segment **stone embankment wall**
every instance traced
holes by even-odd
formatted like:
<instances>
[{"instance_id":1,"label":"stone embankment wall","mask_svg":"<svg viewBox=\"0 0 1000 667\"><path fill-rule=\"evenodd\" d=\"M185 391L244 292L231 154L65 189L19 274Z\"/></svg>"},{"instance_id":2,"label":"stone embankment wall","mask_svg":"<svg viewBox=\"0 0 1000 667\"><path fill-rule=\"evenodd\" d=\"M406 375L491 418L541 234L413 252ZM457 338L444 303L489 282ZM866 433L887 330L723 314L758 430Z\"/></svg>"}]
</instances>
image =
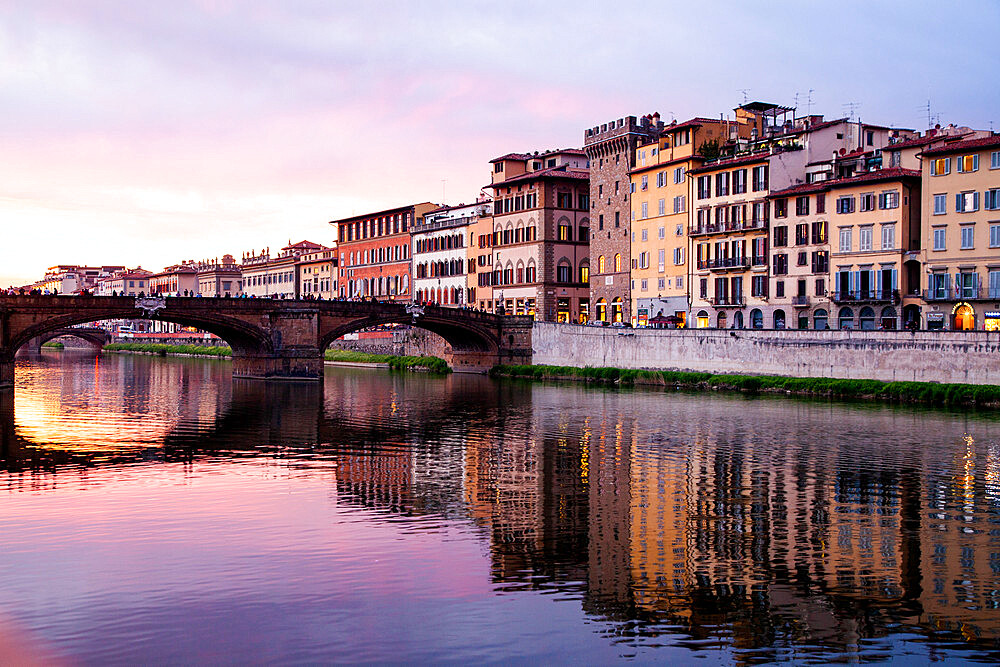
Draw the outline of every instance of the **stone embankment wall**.
<instances>
[{"instance_id":1,"label":"stone embankment wall","mask_svg":"<svg viewBox=\"0 0 1000 667\"><path fill-rule=\"evenodd\" d=\"M449 351L449 347L443 338L425 330L415 328L394 330L391 338L358 339L352 340L336 340L330 345L330 349L338 349L376 354L384 354L402 356L432 356L445 357Z\"/></svg>"},{"instance_id":2,"label":"stone embankment wall","mask_svg":"<svg viewBox=\"0 0 1000 667\"><path fill-rule=\"evenodd\" d=\"M769 331L698 329L675 330L631 329L567 325L539 322L533 328L533 364L606 367L790 376L985 384L1000 384L1000 333L990 332L796 331Z\"/></svg>"}]
</instances>

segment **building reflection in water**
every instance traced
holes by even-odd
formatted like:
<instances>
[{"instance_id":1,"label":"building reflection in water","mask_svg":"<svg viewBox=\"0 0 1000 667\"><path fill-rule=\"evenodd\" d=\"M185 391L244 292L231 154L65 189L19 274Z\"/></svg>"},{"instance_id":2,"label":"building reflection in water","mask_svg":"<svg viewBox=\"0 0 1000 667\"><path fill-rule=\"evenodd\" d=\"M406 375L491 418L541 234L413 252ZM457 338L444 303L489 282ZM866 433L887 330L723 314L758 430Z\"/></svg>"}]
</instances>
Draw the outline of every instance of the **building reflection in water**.
<instances>
[{"instance_id":1,"label":"building reflection in water","mask_svg":"<svg viewBox=\"0 0 1000 667\"><path fill-rule=\"evenodd\" d=\"M41 372L29 381L63 383L46 391L18 393L15 420L10 392L0 395L0 432L6 470L30 469L37 460L97 463L125 455L122 440L140 443L145 457L182 458L210 454L281 456L291 464L324 461L335 482L334 500L385 514L472 523L489 544L491 575L497 591L550 590L578 600L613 642L645 642L661 635L696 648L734 646L748 662L775 659L799 644L836 654L907 627L936 638L955 638L994 651L1000 638L1000 423L984 417L878 406L534 385L455 375L443 379L379 372L330 370L325 386L231 381L224 365L175 363L126 356L112 375L81 367L55 380ZM127 424L132 416L142 418L146 431L107 437L108 424ZM80 416L88 411L100 414L89 422Z\"/></svg>"}]
</instances>

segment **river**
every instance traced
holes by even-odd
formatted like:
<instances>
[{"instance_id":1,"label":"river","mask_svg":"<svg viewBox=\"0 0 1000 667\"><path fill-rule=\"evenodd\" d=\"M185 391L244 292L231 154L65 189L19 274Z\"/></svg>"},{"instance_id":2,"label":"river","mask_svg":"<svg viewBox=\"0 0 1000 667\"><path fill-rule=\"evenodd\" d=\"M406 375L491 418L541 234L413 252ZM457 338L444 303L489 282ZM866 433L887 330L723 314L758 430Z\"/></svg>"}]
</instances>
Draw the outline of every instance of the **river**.
<instances>
[{"instance_id":1,"label":"river","mask_svg":"<svg viewBox=\"0 0 1000 667\"><path fill-rule=\"evenodd\" d=\"M48 351L17 361L15 390L0 393L0 633L30 651L78 664L395 662L420 663L692 663L1000 661L1000 418L995 414L787 398L602 388L328 367L323 385L232 380L228 361Z\"/></svg>"}]
</instances>

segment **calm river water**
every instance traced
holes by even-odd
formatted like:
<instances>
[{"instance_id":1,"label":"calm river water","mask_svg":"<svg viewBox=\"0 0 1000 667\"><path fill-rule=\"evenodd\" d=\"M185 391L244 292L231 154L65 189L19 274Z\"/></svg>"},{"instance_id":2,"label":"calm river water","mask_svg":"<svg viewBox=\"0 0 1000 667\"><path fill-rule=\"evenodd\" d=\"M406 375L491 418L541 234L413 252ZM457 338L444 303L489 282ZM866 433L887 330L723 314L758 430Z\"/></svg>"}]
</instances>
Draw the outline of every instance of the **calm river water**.
<instances>
[{"instance_id":1,"label":"calm river water","mask_svg":"<svg viewBox=\"0 0 1000 667\"><path fill-rule=\"evenodd\" d=\"M599 663L632 662L719 663L870 661L1000 662L1000 418L996 415L792 399L530 384L459 375L439 377L362 369L328 368L324 385L233 381L228 362L66 351L18 361L15 391L0 394L0 638L75 663L448 662Z\"/></svg>"}]
</instances>

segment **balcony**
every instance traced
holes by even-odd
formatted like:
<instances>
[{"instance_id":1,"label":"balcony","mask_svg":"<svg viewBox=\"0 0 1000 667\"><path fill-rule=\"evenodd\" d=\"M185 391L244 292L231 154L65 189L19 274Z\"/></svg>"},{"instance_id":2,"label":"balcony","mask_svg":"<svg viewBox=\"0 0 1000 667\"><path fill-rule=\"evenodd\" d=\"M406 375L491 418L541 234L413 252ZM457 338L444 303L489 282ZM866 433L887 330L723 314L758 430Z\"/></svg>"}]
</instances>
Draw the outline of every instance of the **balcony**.
<instances>
[{"instance_id":1,"label":"balcony","mask_svg":"<svg viewBox=\"0 0 1000 667\"><path fill-rule=\"evenodd\" d=\"M690 225L689 230L689 236L701 236L715 234L722 234L746 231L761 231L767 228L767 220L761 220L759 221L751 221L718 223L714 222L697 225Z\"/></svg>"},{"instance_id":2,"label":"balcony","mask_svg":"<svg viewBox=\"0 0 1000 667\"><path fill-rule=\"evenodd\" d=\"M737 295L733 295L713 296L708 299L713 306L720 307L742 307L746 305L745 297L741 294Z\"/></svg>"},{"instance_id":3,"label":"balcony","mask_svg":"<svg viewBox=\"0 0 1000 667\"><path fill-rule=\"evenodd\" d=\"M750 259L747 257L733 257L731 258L719 258L711 259L706 261L707 266L705 268L716 271L745 270L750 268ZM699 268L704 268L700 266L701 262L699 262Z\"/></svg>"},{"instance_id":4,"label":"balcony","mask_svg":"<svg viewBox=\"0 0 1000 667\"><path fill-rule=\"evenodd\" d=\"M810 297L806 295L797 295L792 297L792 305L795 307L808 307L810 304Z\"/></svg>"},{"instance_id":5,"label":"balcony","mask_svg":"<svg viewBox=\"0 0 1000 667\"><path fill-rule=\"evenodd\" d=\"M956 288L950 287L948 288L936 288L924 290L923 295L924 300L929 301L939 301L1000 300L1000 291L996 290L991 290L981 287L977 288L963 287Z\"/></svg>"},{"instance_id":6,"label":"balcony","mask_svg":"<svg viewBox=\"0 0 1000 667\"><path fill-rule=\"evenodd\" d=\"M857 290L837 290L832 293L832 300L836 303L885 303L898 304L900 300L899 291L895 290L855 289Z\"/></svg>"},{"instance_id":7,"label":"balcony","mask_svg":"<svg viewBox=\"0 0 1000 667\"><path fill-rule=\"evenodd\" d=\"M753 266L768 266L768 256L754 256L752 262Z\"/></svg>"}]
</instances>

